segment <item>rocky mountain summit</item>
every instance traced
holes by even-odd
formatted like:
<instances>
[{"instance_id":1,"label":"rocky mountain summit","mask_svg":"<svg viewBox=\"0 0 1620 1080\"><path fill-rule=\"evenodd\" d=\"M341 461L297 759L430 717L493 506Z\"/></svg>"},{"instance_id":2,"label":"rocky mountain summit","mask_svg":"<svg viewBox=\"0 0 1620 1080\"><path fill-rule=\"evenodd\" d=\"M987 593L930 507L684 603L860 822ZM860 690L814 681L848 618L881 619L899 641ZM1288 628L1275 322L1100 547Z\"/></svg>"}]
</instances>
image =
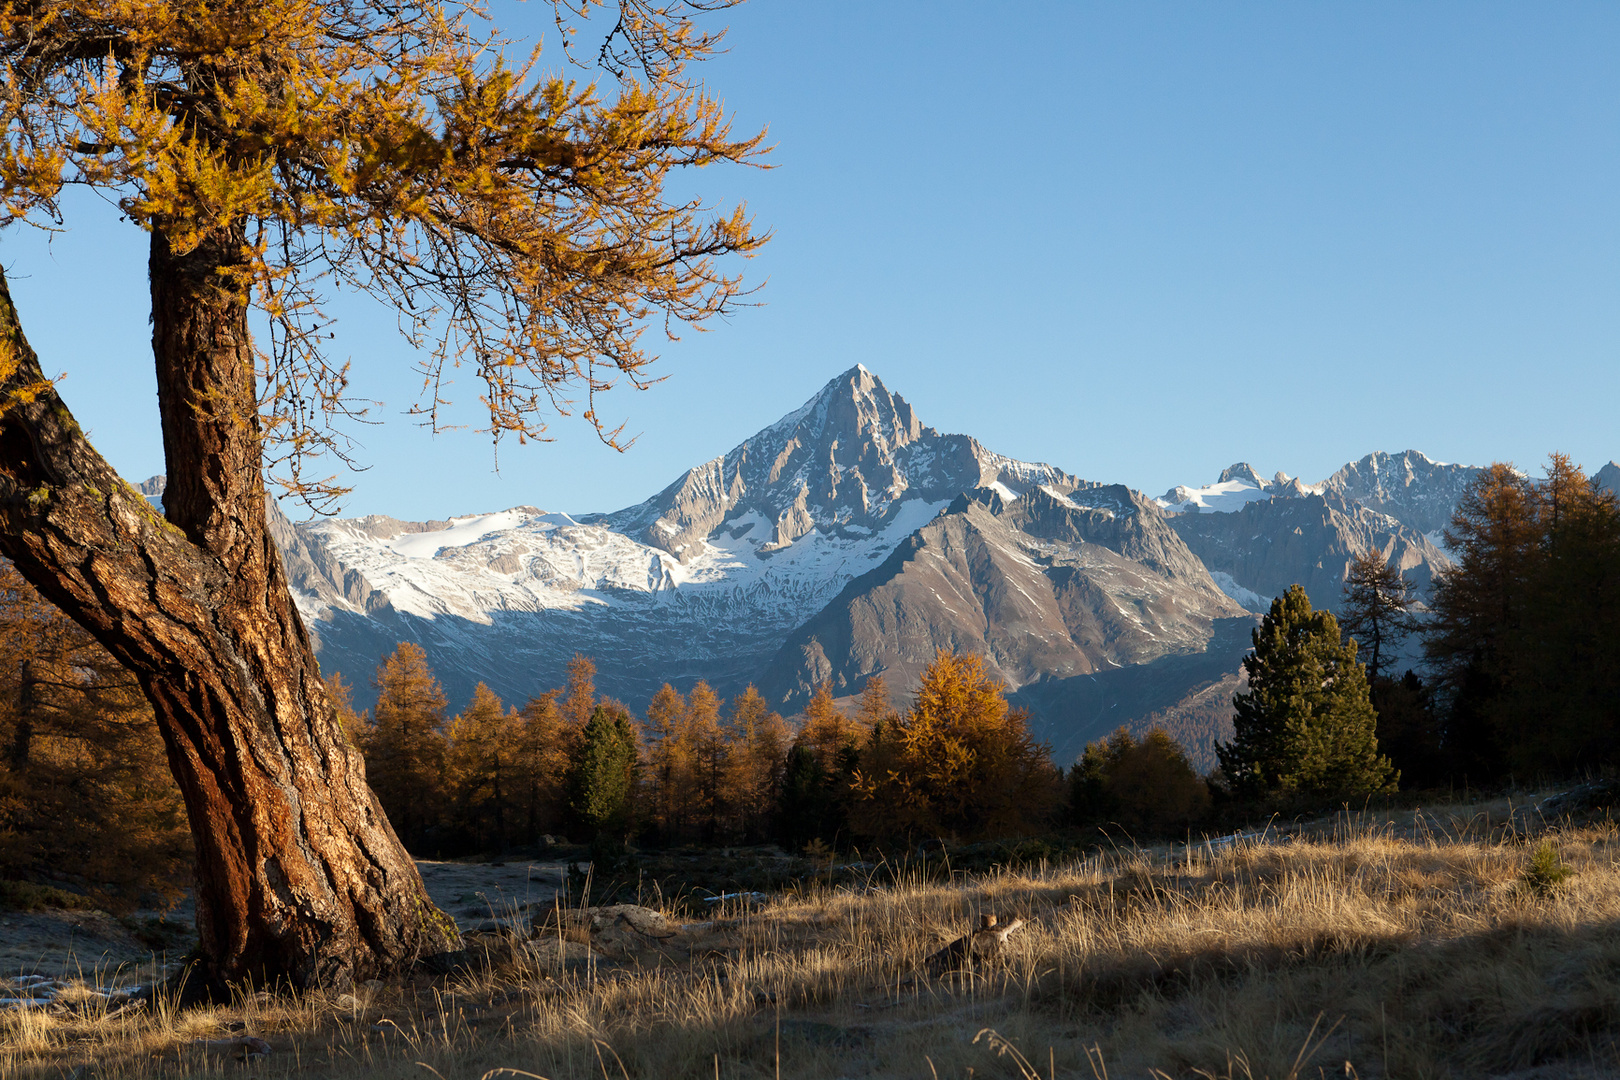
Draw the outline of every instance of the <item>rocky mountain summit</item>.
<instances>
[{"instance_id":1,"label":"rocky mountain summit","mask_svg":"<svg viewBox=\"0 0 1620 1080\"><path fill-rule=\"evenodd\" d=\"M303 525L280 539L305 615L319 636L323 666L347 670L358 685L399 640L417 640L427 648L453 698L482 680L505 697L519 700L560 680L564 663L578 650L596 658L603 688L634 702L644 700L666 679L688 684L701 677L728 693L756 680L789 633L823 608L851 581L870 570L966 489L983 487L1011 500L1041 485L1072 492L1088 486L1061 470L996 455L968 436L942 434L920 423L910 406L860 365L832 380L806 404L726 453L685 473L656 497L614 513L573 516L525 508L422 524L376 516Z\"/></svg>"},{"instance_id":2,"label":"rocky mountain summit","mask_svg":"<svg viewBox=\"0 0 1620 1080\"><path fill-rule=\"evenodd\" d=\"M965 489L996 485L1014 495L1040 484L1074 485L1077 481L1051 466L1021 462L992 453L968 435L944 435L922 424L904 399L892 393L864 366L858 365L831 381L812 400L725 454L692 469L652 499L620 511L580 520L606 527L687 561L697 557L716 530L763 529L755 541L762 555L782 550L815 530L833 536L864 538L882 530L912 500L945 504Z\"/></svg>"},{"instance_id":3,"label":"rocky mountain summit","mask_svg":"<svg viewBox=\"0 0 1620 1080\"><path fill-rule=\"evenodd\" d=\"M1594 478L1600 486L1620 496L1620 463L1611 460L1596 473Z\"/></svg>"}]
</instances>

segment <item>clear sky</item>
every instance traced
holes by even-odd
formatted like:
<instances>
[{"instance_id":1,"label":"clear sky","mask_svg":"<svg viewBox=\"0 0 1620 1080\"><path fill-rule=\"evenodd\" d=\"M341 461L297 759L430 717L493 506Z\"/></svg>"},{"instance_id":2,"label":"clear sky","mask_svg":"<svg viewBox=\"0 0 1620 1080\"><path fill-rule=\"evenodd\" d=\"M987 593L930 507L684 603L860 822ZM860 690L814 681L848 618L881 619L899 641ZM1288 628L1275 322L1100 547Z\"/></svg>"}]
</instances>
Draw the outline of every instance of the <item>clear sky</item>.
<instances>
[{"instance_id":1,"label":"clear sky","mask_svg":"<svg viewBox=\"0 0 1620 1080\"><path fill-rule=\"evenodd\" d=\"M801 403L834 374L863 361L937 429L970 433L997 451L1159 494L1174 484L1208 482L1235 460L1316 480L1372 450L1419 449L1440 460L1537 466L1555 448L1594 469L1620 452L1620 5L1460 3L1322 4L1019 4L757 0L728 14L730 52L705 70L743 129L769 126L775 170L704 170L689 182L718 201L744 200L776 239L744 269L764 285L758 307L664 349L653 390L611 395L608 408L642 437L626 455L603 449L580 420L559 421L553 444L503 448L497 474L488 437L469 430L431 437L400 415L415 397L408 350L382 309L345 305L334 348L355 361L357 393L384 401L385 425L358 431L364 463L345 511L420 519L527 505L578 513L636 503ZM50 240L13 227L0 233L0 251L29 336L94 442L134 480L163 470L149 344L144 235L86 199L72 204L69 231ZM492 0L497 23L529 38L551 29L545 4Z\"/></svg>"}]
</instances>

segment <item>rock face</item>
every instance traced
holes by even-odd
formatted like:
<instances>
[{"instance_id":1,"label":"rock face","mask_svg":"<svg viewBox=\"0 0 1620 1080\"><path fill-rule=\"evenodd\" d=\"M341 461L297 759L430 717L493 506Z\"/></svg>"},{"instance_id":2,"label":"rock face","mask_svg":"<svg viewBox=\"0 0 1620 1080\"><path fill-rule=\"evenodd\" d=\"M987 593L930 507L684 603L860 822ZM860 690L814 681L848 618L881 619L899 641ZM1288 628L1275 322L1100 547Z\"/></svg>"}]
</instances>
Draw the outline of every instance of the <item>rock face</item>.
<instances>
[{"instance_id":1,"label":"rock face","mask_svg":"<svg viewBox=\"0 0 1620 1080\"><path fill-rule=\"evenodd\" d=\"M913 685L939 648L982 654L993 673L1013 689L1044 677L1063 677L1146 663L1169 653L1202 653L1217 619L1242 615L1242 609L1221 592L1151 502L1121 486L1044 484L1011 501L994 489L976 488L957 497L944 513L906 538L880 566L851 582L831 604L792 633L765 673L761 691L789 710L800 706L822 681L831 683L835 697L857 694L872 675L881 673L893 689Z\"/></svg>"},{"instance_id":2,"label":"rock face","mask_svg":"<svg viewBox=\"0 0 1620 1080\"><path fill-rule=\"evenodd\" d=\"M719 458L691 470L650 500L614 513L574 517L521 507L495 514L416 524L379 516L302 525L281 542L304 610L320 638L323 668L343 670L362 692L380 657L402 640L421 642L453 701L466 698L478 680L515 702L561 682L565 663L577 650L595 658L602 688L633 703L644 702L666 679L684 687L701 678L730 694L757 680L786 637L967 489L983 486L1010 499L1044 484L1071 491L1086 485L1058 469L998 456L967 436L941 434L918 421L910 406L859 365L830 382L812 400Z\"/></svg>"},{"instance_id":3,"label":"rock face","mask_svg":"<svg viewBox=\"0 0 1620 1080\"><path fill-rule=\"evenodd\" d=\"M1357 555L1376 548L1401 569L1421 595L1427 595L1434 571L1451 565L1445 554L1420 532L1366 506L1328 495L1308 494L1303 497L1250 502L1232 513L1182 514L1170 520L1175 531L1229 593L1239 598L1251 611L1266 611L1272 599L1296 583L1304 585L1314 608L1339 608L1346 572Z\"/></svg>"},{"instance_id":4,"label":"rock face","mask_svg":"<svg viewBox=\"0 0 1620 1080\"><path fill-rule=\"evenodd\" d=\"M1620 463L1611 461L1596 473L1594 478L1599 486L1616 495L1620 495Z\"/></svg>"},{"instance_id":5,"label":"rock face","mask_svg":"<svg viewBox=\"0 0 1620 1080\"><path fill-rule=\"evenodd\" d=\"M1476 467L1434 462L1418 451L1409 450L1400 454L1374 453L1345 466L1320 485L1321 491L1348 503L1357 503L1396 519L1408 528L1420 533L1437 535L1448 524L1453 510L1466 487L1482 470Z\"/></svg>"},{"instance_id":6,"label":"rock face","mask_svg":"<svg viewBox=\"0 0 1620 1080\"><path fill-rule=\"evenodd\" d=\"M717 529L746 522L769 532L761 553L780 551L814 530L839 535L870 536L895 518L907 501L948 502L966 488L997 484L1016 492L1037 484L1070 481L1059 469L1012 460L992 453L966 435L943 435L921 423L905 400L889 392L871 372L859 365L833 380L809 402L724 455L691 470L652 499L618 512L587 519L686 561L697 556Z\"/></svg>"}]
</instances>

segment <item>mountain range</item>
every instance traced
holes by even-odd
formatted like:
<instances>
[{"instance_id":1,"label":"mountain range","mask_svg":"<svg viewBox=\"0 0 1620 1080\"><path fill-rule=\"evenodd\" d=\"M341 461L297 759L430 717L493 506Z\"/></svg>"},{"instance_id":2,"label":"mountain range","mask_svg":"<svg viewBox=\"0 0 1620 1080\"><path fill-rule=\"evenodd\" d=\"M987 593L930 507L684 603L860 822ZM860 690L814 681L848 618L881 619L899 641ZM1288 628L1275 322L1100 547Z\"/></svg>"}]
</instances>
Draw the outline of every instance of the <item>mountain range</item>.
<instances>
[{"instance_id":1,"label":"mountain range","mask_svg":"<svg viewBox=\"0 0 1620 1080\"><path fill-rule=\"evenodd\" d=\"M881 673L898 702L939 647L982 654L1062 762L1114 727L1163 723L1208 765L1256 615L1290 583L1303 583L1317 606L1335 606L1348 561L1371 546L1390 555L1422 590L1447 561L1440 532L1475 468L1434 462L1417 452L1367 455L1317 485L1235 464L1208 487L1177 487L1160 498L992 452L970 436L939 433L863 366L835 377L808 402L721 456L690 469L657 495L616 512L573 516L527 506L440 521L409 522L378 515L295 524L273 509L272 526L324 670L342 670L365 702L378 661L402 640L421 643L453 703L466 700L480 680L512 703L562 683L566 662L579 652L595 659L601 690L639 708L665 680L685 689L701 678L727 696L755 683L784 713L793 713L823 681L845 699ZM1599 480L1620 479L1612 462Z\"/></svg>"}]
</instances>

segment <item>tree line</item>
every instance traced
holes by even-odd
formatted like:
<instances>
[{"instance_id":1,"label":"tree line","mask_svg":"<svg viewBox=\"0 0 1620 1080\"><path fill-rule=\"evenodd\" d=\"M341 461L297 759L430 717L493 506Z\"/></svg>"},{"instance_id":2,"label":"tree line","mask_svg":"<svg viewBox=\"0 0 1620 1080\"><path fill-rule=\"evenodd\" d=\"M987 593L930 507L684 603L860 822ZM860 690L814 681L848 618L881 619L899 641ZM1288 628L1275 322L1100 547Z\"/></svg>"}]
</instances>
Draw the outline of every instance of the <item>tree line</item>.
<instances>
[{"instance_id":1,"label":"tree line","mask_svg":"<svg viewBox=\"0 0 1620 1080\"><path fill-rule=\"evenodd\" d=\"M905 710L894 708L882 677L871 677L850 709L840 707L825 684L811 697L796 730L751 686L727 702L702 680L685 694L665 683L641 715L596 690L594 662L579 654L568 664L566 684L511 707L481 683L463 710L450 716L445 695L419 645L400 643L376 672L376 709L355 713L350 685L335 674L328 689L347 731L364 756L369 781L403 842L416 854L457 854L530 845L556 835L590 842L603 854L629 843L722 845L779 841L795 851L817 842L829 847L929 836L971 839L1020 835L1047 827L1063 793L1060 773L979 658L939 652Z\"/></svg>"}]
</instances>

